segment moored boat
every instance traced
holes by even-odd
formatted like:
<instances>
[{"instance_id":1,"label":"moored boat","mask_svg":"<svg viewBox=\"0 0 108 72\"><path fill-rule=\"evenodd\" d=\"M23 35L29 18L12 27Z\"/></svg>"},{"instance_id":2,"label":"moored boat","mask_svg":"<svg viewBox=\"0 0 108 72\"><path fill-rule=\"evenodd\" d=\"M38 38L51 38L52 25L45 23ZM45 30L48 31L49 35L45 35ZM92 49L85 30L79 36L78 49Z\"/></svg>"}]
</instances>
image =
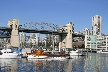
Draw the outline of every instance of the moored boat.
<instances>
[{"instance_id":1,"label":"moored boat","mask_svg":"<svg viewBox=\"0 0 108 72\"><path fill-rule=\"evenodd\" d=\"M26 52L27 56L27 58L34 59L44 59L48 57L48 55L47 57L44 53L43 55L43 50L35 50L31 53Z\"/></svg>"},{"instance_id":2,"label":"moored boat","mask_svg":"<svg viewBox=\"0 0 108 72\"><path fill-rule=\"evenodd\" d=\"M97 53L108 53L108 50L97 50Z\"/></svg>"},{"instance_id":3,"label":"moored boat","mask_svg":"<svg viewBox=\"0 0 108 72\"><path fill-rule=\"evenodd\" d=\"M21 58L21 55L20 57L18 53L13 53L11 49L3 49L1 50L0 51L0 58Z\"/></svg>"},{"instance_id":4,"label":"moored boat","mask_svg":"<svg viewBox=\"0 0 108 72\"><path fill-rule=\"evenodd\" d=\"M87 54L83 51L77 50L73 50L69 52L70 56L85 56Z\"/></svg>"},{"instance_id":5,"label":"moored boat","mask_svg":"<svg viewBox=\"0 0 108 72\"><path fill-rule=\"evenodd\" d=\"M68 54L63 54L60 52L56 52L52 53L50 52L46 52L48 53L44 53L47 57L48 55L48 59L54 60L58 60L69 59L70 57L70 55Z\"/></svg>"}]
</instances>

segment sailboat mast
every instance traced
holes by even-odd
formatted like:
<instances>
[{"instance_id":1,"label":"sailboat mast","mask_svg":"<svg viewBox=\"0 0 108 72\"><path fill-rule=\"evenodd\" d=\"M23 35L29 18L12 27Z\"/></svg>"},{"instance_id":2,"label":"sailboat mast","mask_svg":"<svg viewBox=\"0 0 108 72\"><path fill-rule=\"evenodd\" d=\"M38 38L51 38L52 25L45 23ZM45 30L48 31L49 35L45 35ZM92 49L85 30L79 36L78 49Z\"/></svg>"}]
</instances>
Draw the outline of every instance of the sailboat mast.
<instances>
[{"instance_id":1,"label":"sailboat mast","mask_svg":"<svg viewBox=\"0 0 108 72\"><path fill-rule=\"evenodd\" d=\"M52 35L53 47L53 51L54 49L54 42L53 33L52 31Z\"/></svg>"},{"instance_id":2,"label":"sailboat mast","mask_svg":"<svg viewBox=\"0 0 108 72\"><path fill-rule=\"evenodd\" d=\"M107 49L107 35L106 37L106 51Z\"/></svg>"}]
</instances>

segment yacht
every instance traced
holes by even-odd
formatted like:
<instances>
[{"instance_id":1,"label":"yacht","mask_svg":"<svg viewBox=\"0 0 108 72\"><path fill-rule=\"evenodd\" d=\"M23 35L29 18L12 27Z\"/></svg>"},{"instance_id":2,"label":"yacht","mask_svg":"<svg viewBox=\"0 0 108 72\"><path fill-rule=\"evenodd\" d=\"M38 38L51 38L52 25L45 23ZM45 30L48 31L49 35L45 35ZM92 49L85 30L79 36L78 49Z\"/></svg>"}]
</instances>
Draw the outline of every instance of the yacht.
<instances>
[{"instance_id":1,"label":"yacht","mask_svg":"<svg viewBox=\"0 0 108 72\"><path fill-rule=\"evenodd\" d=\"M11 52L13 51L10 49L3 49L1 50L0 51L0 58L21 58L18 53Z\"/></svg>"}]
</instances>

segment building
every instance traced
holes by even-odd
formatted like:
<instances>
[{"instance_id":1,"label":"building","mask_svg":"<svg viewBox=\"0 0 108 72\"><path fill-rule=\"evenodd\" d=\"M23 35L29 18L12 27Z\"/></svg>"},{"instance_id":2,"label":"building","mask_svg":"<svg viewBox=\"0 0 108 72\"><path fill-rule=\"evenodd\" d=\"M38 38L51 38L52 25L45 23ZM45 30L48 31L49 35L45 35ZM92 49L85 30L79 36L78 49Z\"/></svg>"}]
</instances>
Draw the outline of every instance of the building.
<instances>
[{"instance_id":1,"label":"building","mask_svg":"<svg viewBox=\"0 0 108 72\"><path fill-rule=\"evenodd\" d=\"M86 35L90 35L90 29L86 28L85 28L83 32L85 32L82 34Z\"/></svg>"},{"instance_id":2,"label":"building","mask_svg":"<svg viewBox=\"0 0 108 72\"><path fill-rule=\"evenodd\" d=\"M35 39L35 33L30 33L30 39Z\"/></svg>"},{"instance_id":3,"label":"building","mask_svg":"<svg viewBox=\"0 0 108 72\"><path fill-rule=\"evenodd\" d=\"M19 39L20 43L23 42L23 43L26 42L26 35L23 31L21 34L20 32Z\"/></svg>"},{"instance_id":4,"label":"building","mask_svg":"<svg viewBox=\"0 0 108 72\"><path fill-rule=\"evenodd\" d=\"M108 36L94 35L85 35L85 48L99 49L101 48L102 49L107 49L108 47Z\"/></svg>"},{"instance_id":5,"label":"building","mask_svg":"<svg viewBox=\"0 0 108 72\"><path fill-rule=\"evenodd\" d=\"M45 35L46 41L50 43L52 40L52 35L51 34L47 34Z\"/></svg>"},{"instance_id":6,"label":"building","mask_svg":"<svg viewBox=\"0 0 108 72\"><path fill-rule=\"evenodd\" d=\"M101 35L102 33L102 17L98 15L96 15L92 17L92 35Z\"/></svg>"}]
</instances>

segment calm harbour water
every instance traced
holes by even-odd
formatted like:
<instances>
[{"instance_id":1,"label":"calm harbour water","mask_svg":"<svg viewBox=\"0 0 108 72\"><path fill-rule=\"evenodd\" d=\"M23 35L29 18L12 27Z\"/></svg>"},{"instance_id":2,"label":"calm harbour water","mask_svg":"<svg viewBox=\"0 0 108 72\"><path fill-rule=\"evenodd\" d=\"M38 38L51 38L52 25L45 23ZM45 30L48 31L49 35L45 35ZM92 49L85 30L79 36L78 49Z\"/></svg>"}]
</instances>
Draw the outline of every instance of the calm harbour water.
<instances>
[{"instance_id":1,"label":"calm harbour water","mask_svg":"<svg viewBox=\"0 0 108 72\"><path fill-rule=\"evenodd\" d=\"M88 56L80 56L82 57L78 56L72 58L74 59L62 60L64 61L56 60L35 60L19 59L0 59L0 72L108 72L108 54L103 54L89 53Z\"/></svg>"}]
</instances>

